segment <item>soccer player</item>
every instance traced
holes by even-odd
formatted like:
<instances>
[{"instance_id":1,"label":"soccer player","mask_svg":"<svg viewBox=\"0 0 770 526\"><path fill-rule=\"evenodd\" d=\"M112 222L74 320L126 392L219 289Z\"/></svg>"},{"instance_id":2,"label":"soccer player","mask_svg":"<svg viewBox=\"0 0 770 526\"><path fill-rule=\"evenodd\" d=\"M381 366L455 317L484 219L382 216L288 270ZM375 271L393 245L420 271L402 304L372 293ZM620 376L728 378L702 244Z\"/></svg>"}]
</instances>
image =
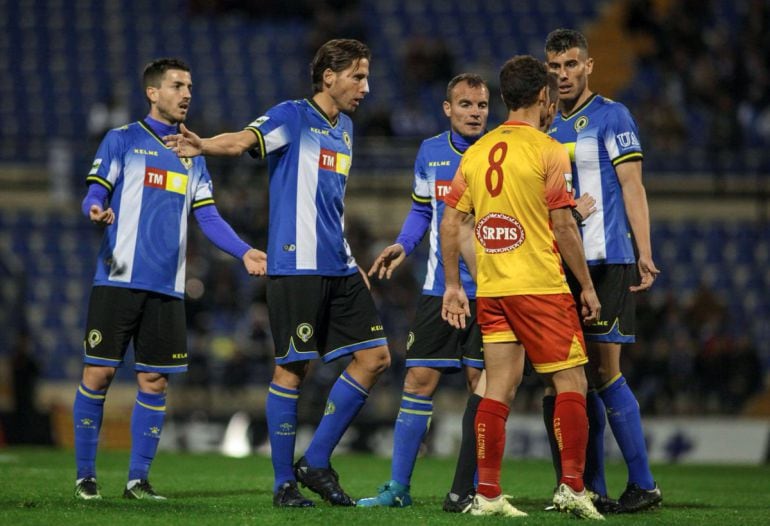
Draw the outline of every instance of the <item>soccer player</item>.
<instances>
[{"instance_id":1,"label":"soccer player","mask_svg":"<svg viewBox=\"0 0 770 526\"><path fill-rule=\"evenodd\" d=\"M545 45L546 60L549 70L559 76L560 110L548 133L569 148L577 194L589 192L597 199L597 212L587 219L582 230L586 258L602 305L602 317L583 325L590 358L588 373L593 388L588 395L588 411L590 422L589 450L587 454L586 483L601 506L614 507L607 495L603 461L603 439L606 415L628 468L627 487L619 499L620 511L635 512L658 505L663 498L650 470L638 404L620 369L621 345L635 342L635 302L633 293L650 289L658 272L652 257L648 205L642 179L642 151L635 122L626 107L592 92L587 81L594 65L585 37L576 30L558 29L548 35ZM634 242L638 253L638 260L634 252Z\"/></svg>"},{"instance_id":2,"label":"soccer player","mask_svg":"<svg viewBox=\"0 0 770 526\"><path fill-rule=\"evenodd\" d=\"M464 416L461 449L452 487L443 504L445 511L462 512L469 508L475 493L474 478L476 468L473 423L480 396L473 394L482 371L481 337L475 321L475 282L464 260L460 259L460 273L463 286L471 302L472 317L465 329L456 329L441 321L441 306L444 289L444 270L438 231L444 209L444 200L463 153L485 132L489 108L489 90L483 79L477 75L465 73L453 78L448 84L443 108L451 129L423 142L418 152L415 164L412 207L394 244L385 248L373 263L368 275L389 278L430 229L430 249L425 282L413 326L407 341L406 374L400 408L395 425L391 480L382 486L377 496L359 500L357 505L367 507L381 506L404 507L411 505L410 482L419 449L429 427L433 410L433 396L443 371L455 372L465 366L470 394ZM471 240L472 220L466 223L467 238ZM472 248L469 252L471 266L476 262Z\"/></svg>"},{"instance_id":3,"label":"soccer player","mask_svg":"<svg viewBox=\"0 0 770 526\"><path fill-rule=\"evenodd\" d=\"M91 170L86 179L90 188L82 204L82 211L93 223L106 226L90 298L84 346L84 371L75 398L73 411L77 473L75 497L88 500L101 498L96 481L95 460L106 395L117 368L121 366L129 341L133 340L138 391L131 419L131 448L128 479L124 498L162 500L148 481L148 474L156 452L165 416L168 375L187 370L186 332L184 303L185 265L188 215L192 211L205 235L220 249L242 260L251 275L263 275L266 270L265 254L248 246L220 216L214 204L211 180L204 160L181 158L165 146L160 137L177 131L177 125L185 120L190 105L192 84L189 66L176 59L158 59L148 64L143 71L143 85L150 109L145 119L108 131L99 148Z\"/></svg>"},{"instance_id":4,"label":"soccer player","mask_svg":"<svg viewBox=\"0 0 770 526\"><path fill-rule=\"evenodd\" d=\"M581 287L582 315L587 322L598 318L600 307L583 255L581 239L572 213L571 176L568 155L562 146L538 130L549 106L548 91L549 76L544 64L530 56L516 56L504 64L499 75L502 98L508 110L508 121L478 140L464 155L449 194L440 230L446 273L446 286L441 315L454 327L465 327L470 305L459 278L459 229L465 215L474 213L477 275L477 318L484 344L486 389L475 420L479 484L470 512L477 515L525 516L502 496L500 472L505 440L505 423L523 371L525 353L535 368L557 391L554 424L560 440L562 478L553 498L554 506L584 518L602 519L585 490L583 481L588 425L585 407L587 383L582 366L587 360L579 319L562 267L562 256L577 277Z\"/></svg>"},{"instance_id":5,"label":"soccer player","mask_svg":"<svg viewBox=\"0 0 770 526\"><path fill-rule=\"evenodd\" d=\"M372 387L391 362L385 335L365 280L357 266L344 235L343 198L351 164L353 140L353 125L346 112L354 112L369 91L370 50L358 40L336 39L326 42L317 52L310 66L314 94L310 99L286 101L268 110L243 130L202 139L184 127L181 134L165 138L180 156L209 155L240 155L246 151L257 157L268 157L269 183L268 281L267 300L277 362L267 395L266 412L275 477L273 502L276 507L306 507L315 505L298 491L297 480L335 506L353 506L356 502L346 494L329 462L333 450L365 402ZM325 411L306 453L293 465L299 393L311 359L321 358L326 363L350 355L353 359L331 389Z\"/></svg>"}]
</instances>

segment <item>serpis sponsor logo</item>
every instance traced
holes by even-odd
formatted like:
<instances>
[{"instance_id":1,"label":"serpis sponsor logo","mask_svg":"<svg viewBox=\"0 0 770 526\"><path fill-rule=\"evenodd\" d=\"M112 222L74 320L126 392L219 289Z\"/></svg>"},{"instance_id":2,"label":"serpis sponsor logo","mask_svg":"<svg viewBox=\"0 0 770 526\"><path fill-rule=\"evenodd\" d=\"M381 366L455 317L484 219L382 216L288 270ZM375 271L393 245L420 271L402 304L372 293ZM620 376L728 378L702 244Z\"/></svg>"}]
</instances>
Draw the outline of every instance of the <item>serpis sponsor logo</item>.
<instances>
[{"instance_id":1,"label":"serpis sponsor logo","mask_svg":"<svg viewBox=\"0 0 770 526\"><path fill-rule=\"evenodd\" d=\"M517 248L525 241L525 233L521 224L514 218L505 214L499 213L490 213L481 219L477 224L475 230L475 234L479 242L484 248L485 252L491 254L508 252Z\"/></svg>"}]
</instances>

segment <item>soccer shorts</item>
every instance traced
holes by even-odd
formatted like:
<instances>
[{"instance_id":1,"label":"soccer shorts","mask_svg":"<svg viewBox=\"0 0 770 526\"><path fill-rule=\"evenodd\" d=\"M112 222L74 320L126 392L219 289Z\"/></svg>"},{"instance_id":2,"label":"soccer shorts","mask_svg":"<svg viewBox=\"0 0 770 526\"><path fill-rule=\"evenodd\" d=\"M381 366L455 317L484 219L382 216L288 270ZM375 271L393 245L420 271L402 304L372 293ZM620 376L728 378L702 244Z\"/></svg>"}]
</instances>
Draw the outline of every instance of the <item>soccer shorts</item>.
<instances>
[{"instance_id":1,"label":"soccer shorts","mask_svg":"<svg viewBox=\"0 0 770 526\"><path fill-rule=\"evenodd\" d=\"M439 296L421 295L413 327L408 336L407 342L406 367L426 367L458 370L464 365L480 369L484 367L480 332L476 320L476 301L470 301L471 318L466 319L466 329L455 329L441 318L443 298Z\"/></svg>"},{"instance_id":2,"label":"soccer shorts","mask_svg":"<svg viewBox=\"0 0 770 526\"><path fill-rule=\"evenodd\" d=\"M591 325L583 325L583 330L586 341L617 343L635 343L635 309L636 305L634 293L628 288L639 281L636 265L631 264L589 265L591 277L601 305L600 318ZM572 275L568 273L568 280L580 313L579 285Z\"/></svg>"},{"instance_id":3,"label":"soccer shorts","mask_svg":"<svg viewBox=\"0 0 770 526\"><path fill-rule=\"evenodd\" d=\"M113 367L122 366L129 342L133 340L134 348L135 370L143 372L174 373L187 371L186 322L184 300L155 292L110 286L94 286L90 296L84 344L84 364Z\"/></svg>"},{"instance_id":4,"label":"soccer shorts","mask_svg":"<svg viewBox=\"0 0 770 526\"><path fill-rule=\"evenodd\" d=\"M326 363L360 350L387 345L385 334L371 295L359 272L348 276L336 277L310 275L280 276L270 276L267 285L267 302L271 329L275 345L276 364L280 364L321 358Z\"/></svg>"},{"instance_id":5,"label":"soccer shorts","mask_svg":"<svg viewBox=\"0 0 770 526\"><path fill-rule=\"evenodd\" d=\"M477 298L477 314L484 344L495 343L519 342L523 345L527 356L538 373L550 373L584 364L588 362L582 333L573 298L569 293L545 295L520 295L492 298Z\"/></svg>"}]
</instances>

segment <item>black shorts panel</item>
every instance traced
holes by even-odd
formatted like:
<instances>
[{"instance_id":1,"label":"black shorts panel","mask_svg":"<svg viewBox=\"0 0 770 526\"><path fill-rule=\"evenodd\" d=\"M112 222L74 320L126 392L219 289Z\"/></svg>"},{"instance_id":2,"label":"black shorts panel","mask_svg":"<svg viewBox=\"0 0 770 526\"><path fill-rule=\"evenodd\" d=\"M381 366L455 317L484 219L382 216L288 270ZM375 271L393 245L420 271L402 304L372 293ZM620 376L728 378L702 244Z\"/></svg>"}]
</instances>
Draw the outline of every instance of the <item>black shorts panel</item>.
<instances>
[{"instance_id":1,"label":"black shorts panel","mask_svg":"<svg viewBox=\"0 0 770 526\"><path fill-rule=\"evenodd\" d=\"M164 373L183 372L187 369L185 302L181 299L153 292L119 287L98 286L93 288L90 297L84 344L84 362L88 364L115 367L121 366L129 343L133 338L134 347L135 369L139 371Z\"/></svg>"},{"instance_id":2,"label":"black shorts panel","mask_svg":"<svg viewBox=\"0 0 770 526\"><path fill-rule=\"evenodd\" d=\"M459 368L465 365L483 369L483 356L480 330L476 321L476 300L470 302L471 317L466 319L466 329L455 329L442 319L441 314L443 298L439 296L421 295L413 327L409 334L407 342L406 367Z\"/></svg>"},{"instance_id":3,"label":"black shorts panel","mask_svg":"<svg viewBox=\"0 0 770 526\"><path fill-rule=\"evenodd\" d=\"M636 265L624 264L588 266L601 306L601 315L598 321L590 326L582 325L586 341L590 341L614 343L633 343L635 339L635 309L636 303L634 293L628 289L638 281ZM579 286L573 276L568 272L568 281L580 313L580 307Z\"/></svg>"},{"instance_id":4,"label":"black shorts panel","mask_svg":"<svg viewBox=\"0 0 770 526\"><path fill-rule=\"evenodd\" d=\"M350 276L336 277L306 275L269 277L267 287L267 300L271 330L273 334L277 364L321 358L327 362L363 349L387 345L384 331L370 292L358 272Z\"/></svg>"}]
</instances>

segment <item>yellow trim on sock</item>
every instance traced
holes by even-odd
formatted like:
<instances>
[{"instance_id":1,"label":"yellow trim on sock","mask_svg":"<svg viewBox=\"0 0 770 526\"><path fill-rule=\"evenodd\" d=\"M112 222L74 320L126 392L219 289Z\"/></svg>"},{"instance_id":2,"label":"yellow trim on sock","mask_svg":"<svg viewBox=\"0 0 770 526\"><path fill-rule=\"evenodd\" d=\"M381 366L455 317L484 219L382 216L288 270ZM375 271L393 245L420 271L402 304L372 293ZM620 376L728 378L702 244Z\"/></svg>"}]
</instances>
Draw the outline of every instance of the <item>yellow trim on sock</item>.
<instances>
[{"instance_id":1,"label":"yellow trim on sock","mask_svg":"<svg viewBox=\"0 0 770 526\"><path fill-rule=\"evenodd\" d=\"M298 399L299 395L297 394L293 394L281 392L270 387L269 388L269 393L271 393L277 396L279 396L292 399Z\"/></svg>"},{"instance_id":2,"label":"yellow trim on sock","mask_svg":"<svg viewBox=\"0 0 770 526\"><path fill-rule=\"evenodd\" d=\"M88 392L84 389L82 385L78 385L78 391L83 395L89 398L93 399L102 400L106 398L106 395L100 395L92 394Z\"/></svg>"},{"instance_id":3,"label":"yellow trim on sock","mask_svg":"<svg viewBox=\"0 0 770 526\"><path fill-rule=\"evenodd\" d=\"M166 410L166 406L153 406L146 404L142 402L137 399L136 403L141 406L148 409L161 412Z\"/></svg>"},{"instance_id":4,"label":"yellow trim on sock","mask_svg":"<svg viewBox=\"0 0 770 526\"><path fill-rule=\"evenodd\" d=\"M432 407L432 400L423 400L415 398L413 398L406 394L405 393L402 397L402 401L403 400L416 403L425 404L430 404Z\"/></svg>"},{"instance_id":5,"label":"yellow trim on sock","mask_svg":"<svg viewBox=\"0 0 770 526\"><path fill-rule=\"evenodd\" d=\"M596 388L597 393L604 391L606 389L616 382L616 381L622 377L622 373L619 373L615 376L609 381L601 386L597 389Z\"/></svg>"},{"instance_id":6,"label":"yellow trim on sock","mask_svg":"<svg viewBox=\"0 0 770 526\"><path fill-rule=\"evenodd\" d=\"M405 413L412 414L427 416L432 416L432 411L425 411L409 409L401 408L400 411Z\"/></svg>"}]
</instances>

